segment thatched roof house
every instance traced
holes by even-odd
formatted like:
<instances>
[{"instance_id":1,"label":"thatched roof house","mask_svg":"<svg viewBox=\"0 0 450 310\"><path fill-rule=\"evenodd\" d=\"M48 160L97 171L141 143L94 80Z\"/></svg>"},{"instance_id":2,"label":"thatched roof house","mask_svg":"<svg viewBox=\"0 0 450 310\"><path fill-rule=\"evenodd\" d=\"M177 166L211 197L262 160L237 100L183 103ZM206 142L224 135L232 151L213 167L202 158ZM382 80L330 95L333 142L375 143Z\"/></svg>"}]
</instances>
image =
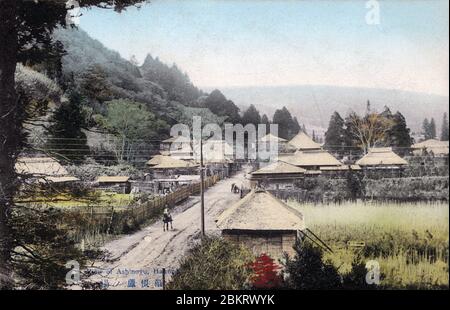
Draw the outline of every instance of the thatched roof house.
<instances>
[{"instance_id":1,"label":"thatched roof house","mask_svg":"<svg viewBox=\"0 0 450 310\"><path fill-rule=\"evenodd\" d=\"M218 228L222 230L223 237L233 242L242 243L251 249L256 256L263 253L269 254L273 258L281 258L284 251L290 255L294 254L293 247L298 237L297 232L306 229L302 214L281 201L266 191L259 189L254 189L242 199L223 212L216 220Z\"/></svg>"},{"instance_id":2,"label":"thatched roof house","mask_svg":"<svg viewBox=\"0 0 450 310\"><path fill-rule=\"evenodd\" d=\"M318 150L322 149L320 144L315 142L305 133L301 131L294 137L289 141L289 144L293 146L295 149L300 150Z\"/></svg>"},{"instance_id":3,"label":"thatched roof house","mask_svg":"<svg viewBox=\"0 0 450 310\"><path fill-rule=\"evenodd\" d=\"M234 162L234 151L233 147L224 140L210 139L203 143L202 149L203 153L203 161L205 164L210 163L230 163ZM194 148L194 158L196 162L200 162L200 145L197 143Z\"/></svg>"},{"instance_id":4,"label":"thatched roof house","mask_svg":"<svg viewBox=\"0 0 450 310\"><path fill-rule=\"evenodd\" d=\"M392 169L397 169L402 167L408 165L408 162L393 152L391 147L383 147L381 148L374 148L370 149L368 153L363 157L355 163L363 168Z\"/></svg>"},{"instance_id":5,"label":"thatched roof house","mask_svg":"<svg viewBox=\"0 0 450 310\"><path fill-rule=\"evenodd\" d=\"M292 153L296 151L295 147L289 144L288 140L276 136L270 133L266 135L259 139L258 143L258 147L263 149L270 150L270 146L273 144L277 144L278 150L278 152L283 153Z\"/></svg>"},{"instance_id":6,"label":"thatched roof house","mask_svg":"<svg viewBox=\"0 0 450 310\"><path fill-rule=\"evenodd\" d=\"M264 188L273 188L277 189L282 188L288 188L292 187L295 181L303 178L306 171L305 169L290 164L282 161L277 161L259 169L251 173L249 177L250 182L252 187L257 186L264 186Z\"/></svg>"},{"instance_id":7,"label":"thatched roof house","mask_svg":"<svg viewBox=\"0 0 450 310\"><path fill-rule=\"evenodd\" d=\"M126 176L99 176L96 180L95 182L99 188L107 191L111 191L119 193L128 194L129 194L131 190L130 177Z\"/></svg>"},{"instance_id":8,"label":"thatched roof house","mask_svg":"<svg viewBox=\"0 0 450 310\"><path fill-rule=\"evenodd\" d=\"M415 155L416 155L420 156L428 153L429 154L433 153L432 154L436 156L442 156L449 155L449 141L442 141L435 139L428 139L428 140L412 145L413 153Z\"/></svg>"},{"instance_id":9,"label":"thatched roof house","mask_svg":"<svg viewBox=\"0 0 450 310\"><path fill-rule=\"evenodd\" d=\"M308 170L319 170L324 167L341 167L344 165L332 155L324 150L312 150L308 151L298 151L294 154L290 156L280 156L279 159L292 165L296 166L301 167Z\"/></svg>"},{"instance_id":10,"label":"thatched roof house","mask_svg":"<svg viewBox=\"0 0 450 310\"><path fill-rule=\"evenodd\" d=\"M69 175L68 171L57 161L50 157L19 157L15 165L15 169L18 174L23 174L31 176L34 180L38 182L43 184L47 183L58 184L67 184L80 181L78 178Z\"/></svg>"},{"instance_id":11,"label":"thatched roof house","mask_svg":"<svg viewBox=\"0 0 450 310\"><path fill-rule=\"evenodd\" d=\"M193 151L190 138L182 136L175 136L177 137L172 137L162 141L160 145L160 152L166 155L166 154L178 159L188 159L186 160L192 159Z\"/></svg>"}]
</instances>

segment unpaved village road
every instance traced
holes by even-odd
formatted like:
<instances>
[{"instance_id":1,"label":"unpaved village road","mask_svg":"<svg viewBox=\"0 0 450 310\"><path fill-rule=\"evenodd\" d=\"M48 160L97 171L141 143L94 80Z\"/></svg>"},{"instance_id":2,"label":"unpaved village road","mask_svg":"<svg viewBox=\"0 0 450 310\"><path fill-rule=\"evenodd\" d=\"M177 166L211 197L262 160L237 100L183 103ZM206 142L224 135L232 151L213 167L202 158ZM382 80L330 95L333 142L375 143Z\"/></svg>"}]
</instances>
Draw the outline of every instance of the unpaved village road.
<instances>
[{"instance_id":1,"label":"unpaved village road","mask_svg":"<svg viewBox=\"0 0 450 310\"><path fill-rule=\"evenodd\" d=\"M162 268L166 268L166 279L169 280L171 272L178 267L179 260L192 245L199 241L200 233L200 202L199 197L192 197L176 207L172 213L174 230L164 232L161 220L135 233L107 243L103 248L111 253L111 257L108 262L103 261L95 263L95 268L100 268L90 279L103 283L104 289L162 289ZM215 221L216 217L240 198L239 194L230 193L232 182L239 186L247 186L243 171L229 178L221 181L205 191L205 228L207 234L219 234Z\"/></svg>"}]
</instances>

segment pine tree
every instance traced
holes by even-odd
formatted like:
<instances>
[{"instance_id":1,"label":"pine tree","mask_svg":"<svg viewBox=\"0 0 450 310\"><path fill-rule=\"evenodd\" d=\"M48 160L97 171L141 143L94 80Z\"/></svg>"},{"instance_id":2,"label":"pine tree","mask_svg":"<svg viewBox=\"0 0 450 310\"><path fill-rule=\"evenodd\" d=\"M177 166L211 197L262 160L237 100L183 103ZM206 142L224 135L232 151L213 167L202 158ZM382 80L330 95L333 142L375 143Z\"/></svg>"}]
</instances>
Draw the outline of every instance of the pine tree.
<instances>
[{"instance_id":1,"label":"pine tree","mask_svg":"<svg viewBox=\"0 0 450 310\"><path fill-rule=\"evenodd\" d=\"M49 151L64 160L83 160L89 152L89 148L87 144L87 139L85 134L82 130L85 124L85 119L82 110L82 105L83 97L78 92L74 91L69 94L69 101L61 104L59 108L55 111L50 120L51 124L48 129L48 133L50 138L47 144L47 147Z\"/></svg>"},{"instance_id":2,"label":"pine tree","mask_svg":"<svg viewBox=\"0 0 450 310\"><path fill-rule=\"evenodd\" d=\"M441 135L440 140L443 141L449 141L449 123L447 113L444 113L443 118L441 130Z\"/></svg>"}]
</instances>

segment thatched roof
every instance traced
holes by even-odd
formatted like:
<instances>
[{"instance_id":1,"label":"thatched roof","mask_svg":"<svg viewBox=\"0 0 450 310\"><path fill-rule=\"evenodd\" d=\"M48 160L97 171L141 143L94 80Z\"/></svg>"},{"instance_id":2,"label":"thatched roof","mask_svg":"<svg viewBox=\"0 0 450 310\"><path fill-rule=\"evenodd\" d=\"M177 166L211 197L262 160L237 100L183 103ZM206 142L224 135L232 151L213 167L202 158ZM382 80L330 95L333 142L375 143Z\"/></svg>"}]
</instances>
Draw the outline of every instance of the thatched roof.
<instances>
[{"instance_id":1,"label":"thatched roof","mask_svg":"<svg viewBox=\"0 0 450 310\"><path fill-rule=\"evenodd\" d=\"M298 167L282 161L277 161L251 173L253 175L260 175L281 174L304 174L306 170L302 168Z\"/></svg>"},{"instance_id":2,"label":"thatched roof","mask_svg":"<svg viewBox=\"0 0 450 310\"><path fill-rule=\"evenodd\" d=\"M289 144L295 147L296 149L301 150L317 150L321 149L321 145L320 144L315 142L307 135L303 132L300 132L294 137L289 141Z\"/></svg>"},{"instance_id":3,"label":"thatched roof","mask_svg":"<svg viewBox=\"0 0 450 310\"><path fill-rule=\"evenodd\" d=\"M436 155L448 155L449 153L449 141L442 141L435 139L428 139L428 140L412 145L412 148L416 150L420 151L424 149L428 152L432 152Z\"/></svg>"},{"instance_id":4,"label":"thatched roof","mask_svg":"<svg viewBox=\"0 0 450 310\"><path fill-rule=\"evenodd\" d=\"M126 176L101 176L96 179L97 184L98 183L124 183L129 181L130 177Z\"/></svg>"},{"instance_id":5,"label":"thatched roof","mask_svg":"<svg viewBox=\"0 0 450 310\"><path fill-rule=\"evenodd\" d=\"M283 142L287 142L287 140L276 136L270 133L260 138L260 140L258 141L263 142L279 142L279 143Z\"/></svg>"},{"instance_id":6,"label":"thatched roof","mask_svg":"<svg viewBox=\"0 0 450 310\"><path fill-rule=\"evenodd\" d=\"M81 180L76 177L72 176L62 176L58 177L46 177L39 180L40 182L45 183L49 182L50 183L63 183L76 182Z\"/></svg>"},{"instance_id":7,"label":"thatched roof","mask_svg":"<svg viewBox=\"0 0 450 310\"><path fill-rule=\"evenodd\" d=\"M218 217L216 221L218 228L225 230L251 230L255 231L259 230L263 231L272 230L304 230L305 226L302 214L281 201L269 193L260 189L253 190L239 201L226 210Z\"/></svg>"},{"instance_id":8,"label":"thatched roof","mask_svg":"<svg viewBox=\"0 0 450 310\"><path fill-rule=\"evenodd\" d=\"M358 165L343 165L341 166L332 166L320 167L320 170L323 171L347 171L351 169L352 170L361 170L361 167Z\"/></svg>"},{"instance_id":9,"label":"thatched roof","mask_svg":"<svg viewBox=\"0 0 450 310\"><path fill-rule=\"evenodd\" d=\"M356 162L357 165L362 166L394 166L407 165L408 162L393 152L391 147L384 147L382 148L373 148L363 157Z\"/></svg>"},{"instance_id":10,"label":"thatched roof","mask_svg":"<svg viewBox=\"0 0 450 310\"><path fill-rule=\"evenodd\" d=\"M67 170L57 161L50 157L19 157L15 165L15 169L17 173L22 174L28 174L36 176L63 176L68 174Z\"/></svg>"},{"instance_id":11,"label":"thatched roof","mask_svg":"<svg viewBox=\"0 0 450 310\"><path fill-rule=\"evenodd\" d=\"M320 166L318 167L329 166L342 166L343 164L329 153L324 150L315 150L313 151L298 151L294 154L289 156L280 156L279 159L292 165L303 167Z\"/></svg>"},{"instance_id":12,"label":"thatched roof","mask_svg":"<svg viewBox=\"0 0 450 310\"><path fill-rule=\"evenodd\" d=\"M203 159L204 163L226 163L233 162L234 151L233 147L224 140L210 139L203 143L202 149L203 151ZM194 157L197 162L201 161L200 160L200 145L196 144L194 148Z\"/></svg>"},{"instance_id":13,"label":"thatched roof","mask_svg":"<svg viewBox=\"0 0 450 310\"><path fill-rule=\"evenodd\" d=\"M156 155L145 164L150 165L152 169L168 169L183 168L196 167L197 165L187 161L175 158L172 156Z\"/></svg>"}]
</instances>

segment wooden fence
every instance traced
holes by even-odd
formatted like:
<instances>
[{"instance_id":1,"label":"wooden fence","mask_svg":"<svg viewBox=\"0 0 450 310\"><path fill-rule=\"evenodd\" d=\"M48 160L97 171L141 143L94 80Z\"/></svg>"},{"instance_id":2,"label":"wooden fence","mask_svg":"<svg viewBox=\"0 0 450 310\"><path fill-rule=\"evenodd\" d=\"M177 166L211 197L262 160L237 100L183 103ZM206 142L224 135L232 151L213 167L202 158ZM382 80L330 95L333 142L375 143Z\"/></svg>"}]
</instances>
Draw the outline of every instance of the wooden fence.
<instances>
[{"instance_id":1,"label":"wooden fence","mask_svg":"<svg viewBox=\"0 0 450 310\"><path fill-rule=\"evenodd\" d=\"M153 196L147 201L134 204L128 207L117 208L105 206L97 206L78 208L71 208L72 215L78 216L82 219L79 223L80 227L77 227L78 235L80 232L95 233L125 233L138 227L142 223L148 220L161 216L165 206L172 208L177 204L193 195L200 194L200 182L183 186L173 192L163 196ZM204 189L208 188L217 183L221 178L217 175L208 177L204 179Z\"/></svg>"}]
</instances>

